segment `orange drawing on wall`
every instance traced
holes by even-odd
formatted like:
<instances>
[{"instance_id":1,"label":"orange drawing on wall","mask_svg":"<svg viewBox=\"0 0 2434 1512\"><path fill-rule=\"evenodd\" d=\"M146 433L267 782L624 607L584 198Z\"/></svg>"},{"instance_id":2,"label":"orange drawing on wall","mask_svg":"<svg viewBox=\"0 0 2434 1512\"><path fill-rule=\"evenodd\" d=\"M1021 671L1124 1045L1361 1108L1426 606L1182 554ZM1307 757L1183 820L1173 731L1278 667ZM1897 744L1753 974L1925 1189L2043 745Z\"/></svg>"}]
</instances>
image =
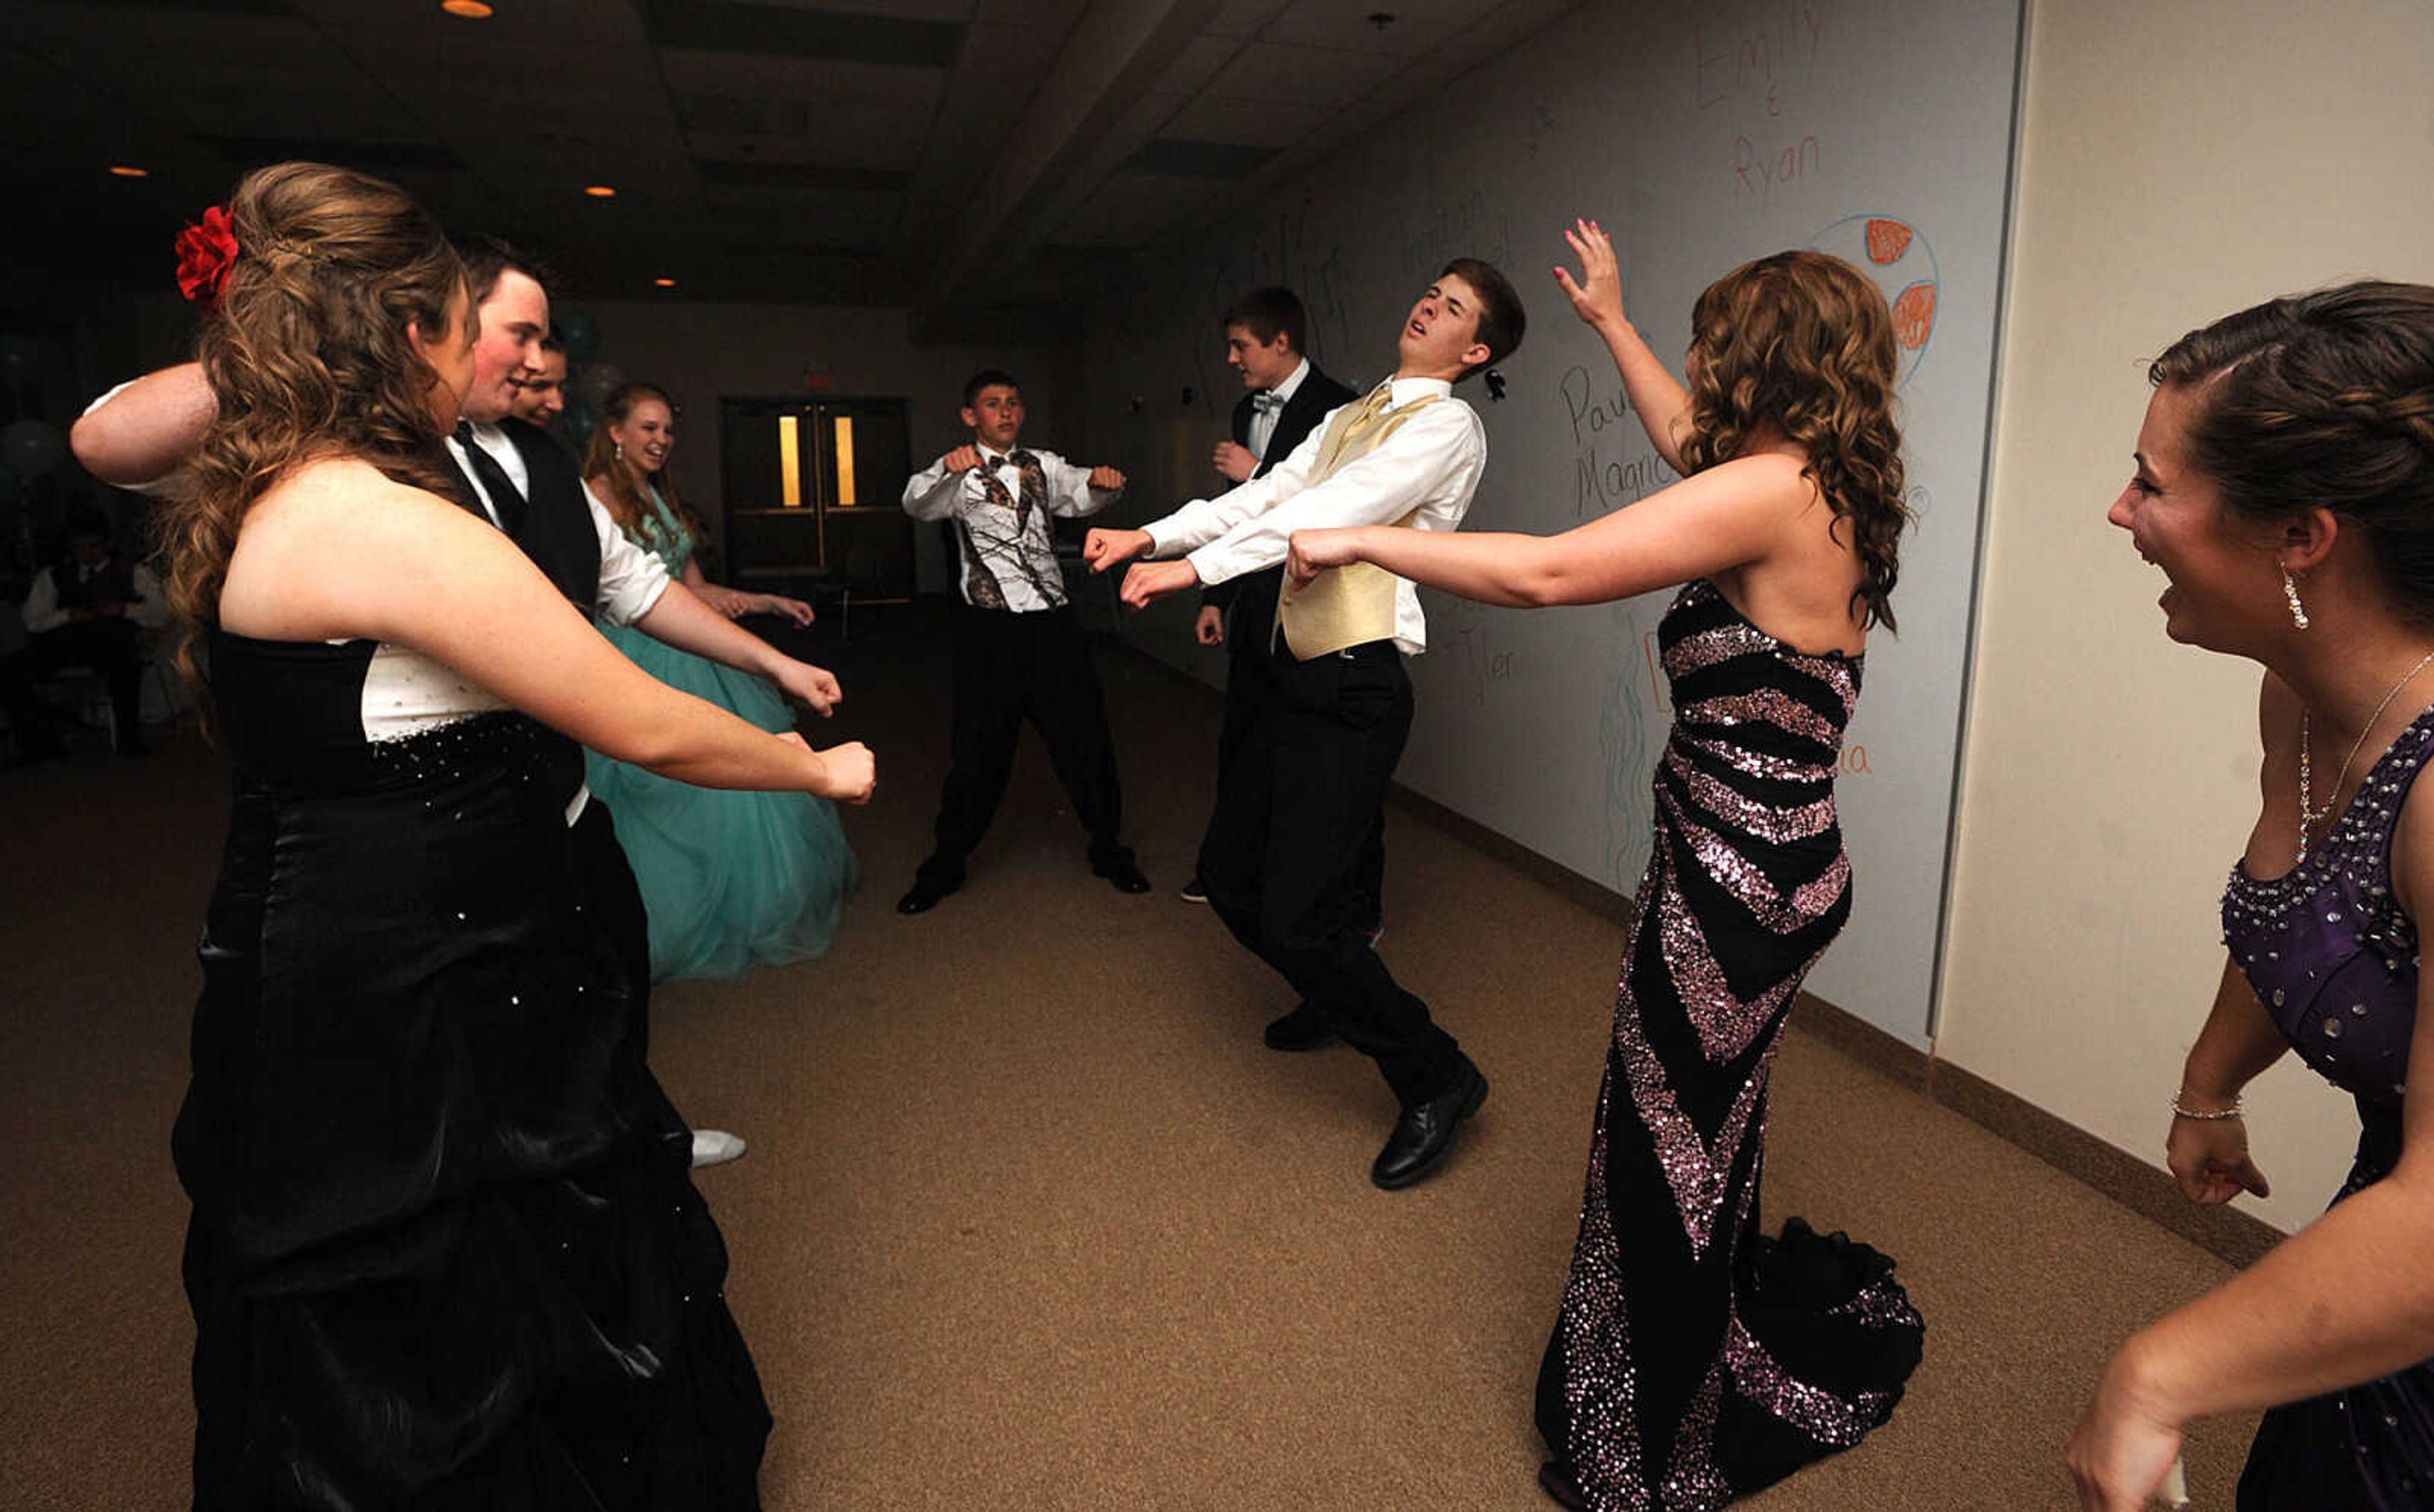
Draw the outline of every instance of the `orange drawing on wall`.
<instances>
[{"instance_id":1,"label":"orange drawing on wall","mask_svg":"<svg viewBox=\"0 0 2434 1512\"><path fill-rule=\"evenodd\" d=\"M1898 261L1906 252L1914 234L1912 228L1899 220L1884 217L1869 217L1866 222L1864 235L1867 253L1872 262L1879 265L1887 265Z\"/></svg>"},{"instance_id":2,"label":"orange drawing on wall","mask_svg":"<svg viewBox=\"0 0 2434 1512\"><path fill-rule=\"evenodd\" d=\"M1902 348L1914 350L1924 347L1932 333L1937 301L1937 287L1932 281L1914 282L1900 292L1891 304L1896 341Z\"/></svg>"}]
</instances>

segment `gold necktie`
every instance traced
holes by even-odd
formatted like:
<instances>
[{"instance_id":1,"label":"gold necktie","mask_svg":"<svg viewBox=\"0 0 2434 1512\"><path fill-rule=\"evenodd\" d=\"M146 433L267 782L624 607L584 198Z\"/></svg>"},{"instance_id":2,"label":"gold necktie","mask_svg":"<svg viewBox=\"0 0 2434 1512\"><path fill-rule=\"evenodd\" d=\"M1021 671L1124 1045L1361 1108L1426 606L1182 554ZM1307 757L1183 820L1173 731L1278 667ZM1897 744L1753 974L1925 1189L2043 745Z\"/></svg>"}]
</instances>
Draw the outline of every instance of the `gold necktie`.
<instances>
[{"instance_id":1,"label":"gold necktie","mask_svg":"<svg viewBox=\"0 0 2434 1512\"><path fill-rule=\"evenodd\" d=\"M1310 583L1297 586L1288 580L1278 599L1276 630L1298 661L1392 637L1396 631L1397 577L1370 563L1354 563L1319 572ZM1431 395L1399 407L1393 406L1391 382L1384 382L1359 402L1341 411L1330 420L1310 486L1324 482L1342 467L1376 450L1412 416L1442 396ZM1406 515L1397 525L1407 525L1413 515Z\"/></svg>"}]
</instances>

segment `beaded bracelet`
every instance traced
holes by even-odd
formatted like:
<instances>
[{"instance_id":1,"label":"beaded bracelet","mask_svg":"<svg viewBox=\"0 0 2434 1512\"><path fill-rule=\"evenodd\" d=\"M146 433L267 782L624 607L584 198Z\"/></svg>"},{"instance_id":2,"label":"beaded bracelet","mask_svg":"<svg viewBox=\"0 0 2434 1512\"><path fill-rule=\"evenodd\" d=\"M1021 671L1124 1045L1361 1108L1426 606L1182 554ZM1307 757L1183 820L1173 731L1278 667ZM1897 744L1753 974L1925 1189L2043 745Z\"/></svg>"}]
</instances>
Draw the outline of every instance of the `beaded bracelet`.
<instances>
[{"instance_id":1,"label":"beaded bracelet","mask_svg":"<svg viewBox=\"0 0 2434 1512\"><path fill-rule=\"evenodd\" d=\"M2177 1092L2170 1097L2169 1108L2174 1116L2196 1121L2219 1121L2243 1117L2243 1101L2236 1096L2228 1108L2216 1111L2195 1111L2184 1107Z\"/></svg>"}]
</instances>

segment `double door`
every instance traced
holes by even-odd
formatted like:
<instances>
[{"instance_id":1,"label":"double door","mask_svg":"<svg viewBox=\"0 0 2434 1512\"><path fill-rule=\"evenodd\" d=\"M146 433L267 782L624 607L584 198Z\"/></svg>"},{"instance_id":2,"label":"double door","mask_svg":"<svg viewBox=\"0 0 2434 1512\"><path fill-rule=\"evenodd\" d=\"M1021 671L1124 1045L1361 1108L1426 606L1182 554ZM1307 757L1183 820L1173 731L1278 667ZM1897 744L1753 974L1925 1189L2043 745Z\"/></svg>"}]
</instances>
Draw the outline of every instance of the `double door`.
<instances>
[{"instance_id":1,"label":"double door","mask_svg":"<svg viewBox=\"0 0 2434 1512\"><path fill-rule=\"evenodd\" d=\"M725 546L732 580L742 586L757 581L773 587L785 579L823 581L845 588L856 601L909 601L916 586L912 522L901 509L901 497L910 474L908 411L903 399L722 399L722 451Z\"/></svg>"}]
</instances>

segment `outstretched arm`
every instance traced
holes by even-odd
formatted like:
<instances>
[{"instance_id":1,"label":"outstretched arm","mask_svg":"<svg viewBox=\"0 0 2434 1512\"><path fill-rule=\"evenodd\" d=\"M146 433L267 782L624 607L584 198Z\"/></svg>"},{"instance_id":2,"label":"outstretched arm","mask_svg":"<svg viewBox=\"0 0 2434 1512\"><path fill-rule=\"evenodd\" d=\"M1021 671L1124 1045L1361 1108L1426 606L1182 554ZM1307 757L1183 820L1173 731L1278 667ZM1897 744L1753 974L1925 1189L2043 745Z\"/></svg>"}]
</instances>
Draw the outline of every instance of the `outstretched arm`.
<instances>
[{"instance_id":1,"label":"outstretched arm","mask_svg":"<svg viewBox=\"0 0 2434 1512\"><path fill-rule=\"evenodd\" d=\"M909 479L901 501L907 513L916 520L935 521L951 518L964 495L965 475L982 465L977 447L967 445L951 450L928 468Z\"/></svg>"},{"instance_id":2,"label":"outstretched arm","mask_svg":"<svg viewBox=\"0 0 2434 1512\"><path fill-rule=\"evenodd\" d=\"M1327 568L1365 560L1405 578L1477 602L1522 607L1599 603L1626 598L1759 560L1770 553L1787 527L1808 508L1825 507L1796 457L1768 453L1739 459L1712 467L1630 506L1559 535L1431 532L1387 527L1297 532L1293 535L1290 573L1304 582Z\"/></svg>"},{"instance_id":3,"label":"outstretched arm","mask_svg":"<svg viewBox=\"0 0 2434 1512\"><path fill-rule=\"evenodd\" d=\"M216 401L198 363L188 363L145 375L109 395L76 422L70 433L71 445L80 464L94 477L116 487L138 488L170 475L193 454L217 414Z\"/></svg>"},{"instance_id":4,"label":"outstretched arm","mask_svg":"<svg viewBox=\"0 0 2434 1512\"><path fill-rule=\"evenodd\" d=\"M830 715L842 696L837 680L824 669L795 659L738 624L681 583L671 583L657 603L635 622L636 627L664 643L744 671L765 677L793 698L824 717Z\"/></svg>"},{"instance_id":5,"label":"outstretched arm","mask_svg":"<svg viewBox=\"0 0 2434 1512\"><path fill-rule=\"evenodd\" d=\"M1561 265L1553 273L1580 317L1601 335L1617 364L1630 405L1638 414L1649 437L1664 460L1678 472L1686 471L1680 452L1680 432L1687 425L1688 395L1624 314L1618 264L1608 237L1594 221L1579 220L1564 235L1585 265L1578 281Z\"/></svg>"},{"instance_id":6,"label":"outstretched arm","mask_svg":"<svg viewBox=\"0 0 2434 1512\"><path fill-rule=\"evenodd\" d=\"M1052 515L1063 518L1086 517L1104 509L1122 496L1126 478L1121 470L1107 466L1086 467L1054 456L1039 457L1047 494L1046 506Z\"/></svg>"},{"instance_id":7,"label":"outstretched arm","mask_svg":"<svg viewBox=\"0 0 2434 1512\"><path fill-rule=\"evenodd\" d=\"M699 580L697 567L688 560L685 584L673 580L659 557L621 531L589 481L583 486L600 552L600 571L594 606L598 618L610 623L633 626L670 645L743 671L770 678L794 698L826 716L838 696L835 681L826 671L784 656L759 637L728 621L732 618L725 603L706 600L686 585Z\"/></svg>"},{"instance_id":8,"label":"outstretched arm","mask_svg":"<svg viewBox=\"0 0 2434 1512\"><path fill-rule=\"evenodd\" d=\"M221 601L221 619L241 633L283 639L371 637L409 645L445 663L507 703L607 756L687 782L709 787L804 790L857 802L869 794L870 755L857 744L814 753L794 737L771 735L702 700L671 689L618 654L504 536L458 507L389 481L364 463L344 463L317 467L266 497L245 524Z\"/></svg>"}]
</instances>

